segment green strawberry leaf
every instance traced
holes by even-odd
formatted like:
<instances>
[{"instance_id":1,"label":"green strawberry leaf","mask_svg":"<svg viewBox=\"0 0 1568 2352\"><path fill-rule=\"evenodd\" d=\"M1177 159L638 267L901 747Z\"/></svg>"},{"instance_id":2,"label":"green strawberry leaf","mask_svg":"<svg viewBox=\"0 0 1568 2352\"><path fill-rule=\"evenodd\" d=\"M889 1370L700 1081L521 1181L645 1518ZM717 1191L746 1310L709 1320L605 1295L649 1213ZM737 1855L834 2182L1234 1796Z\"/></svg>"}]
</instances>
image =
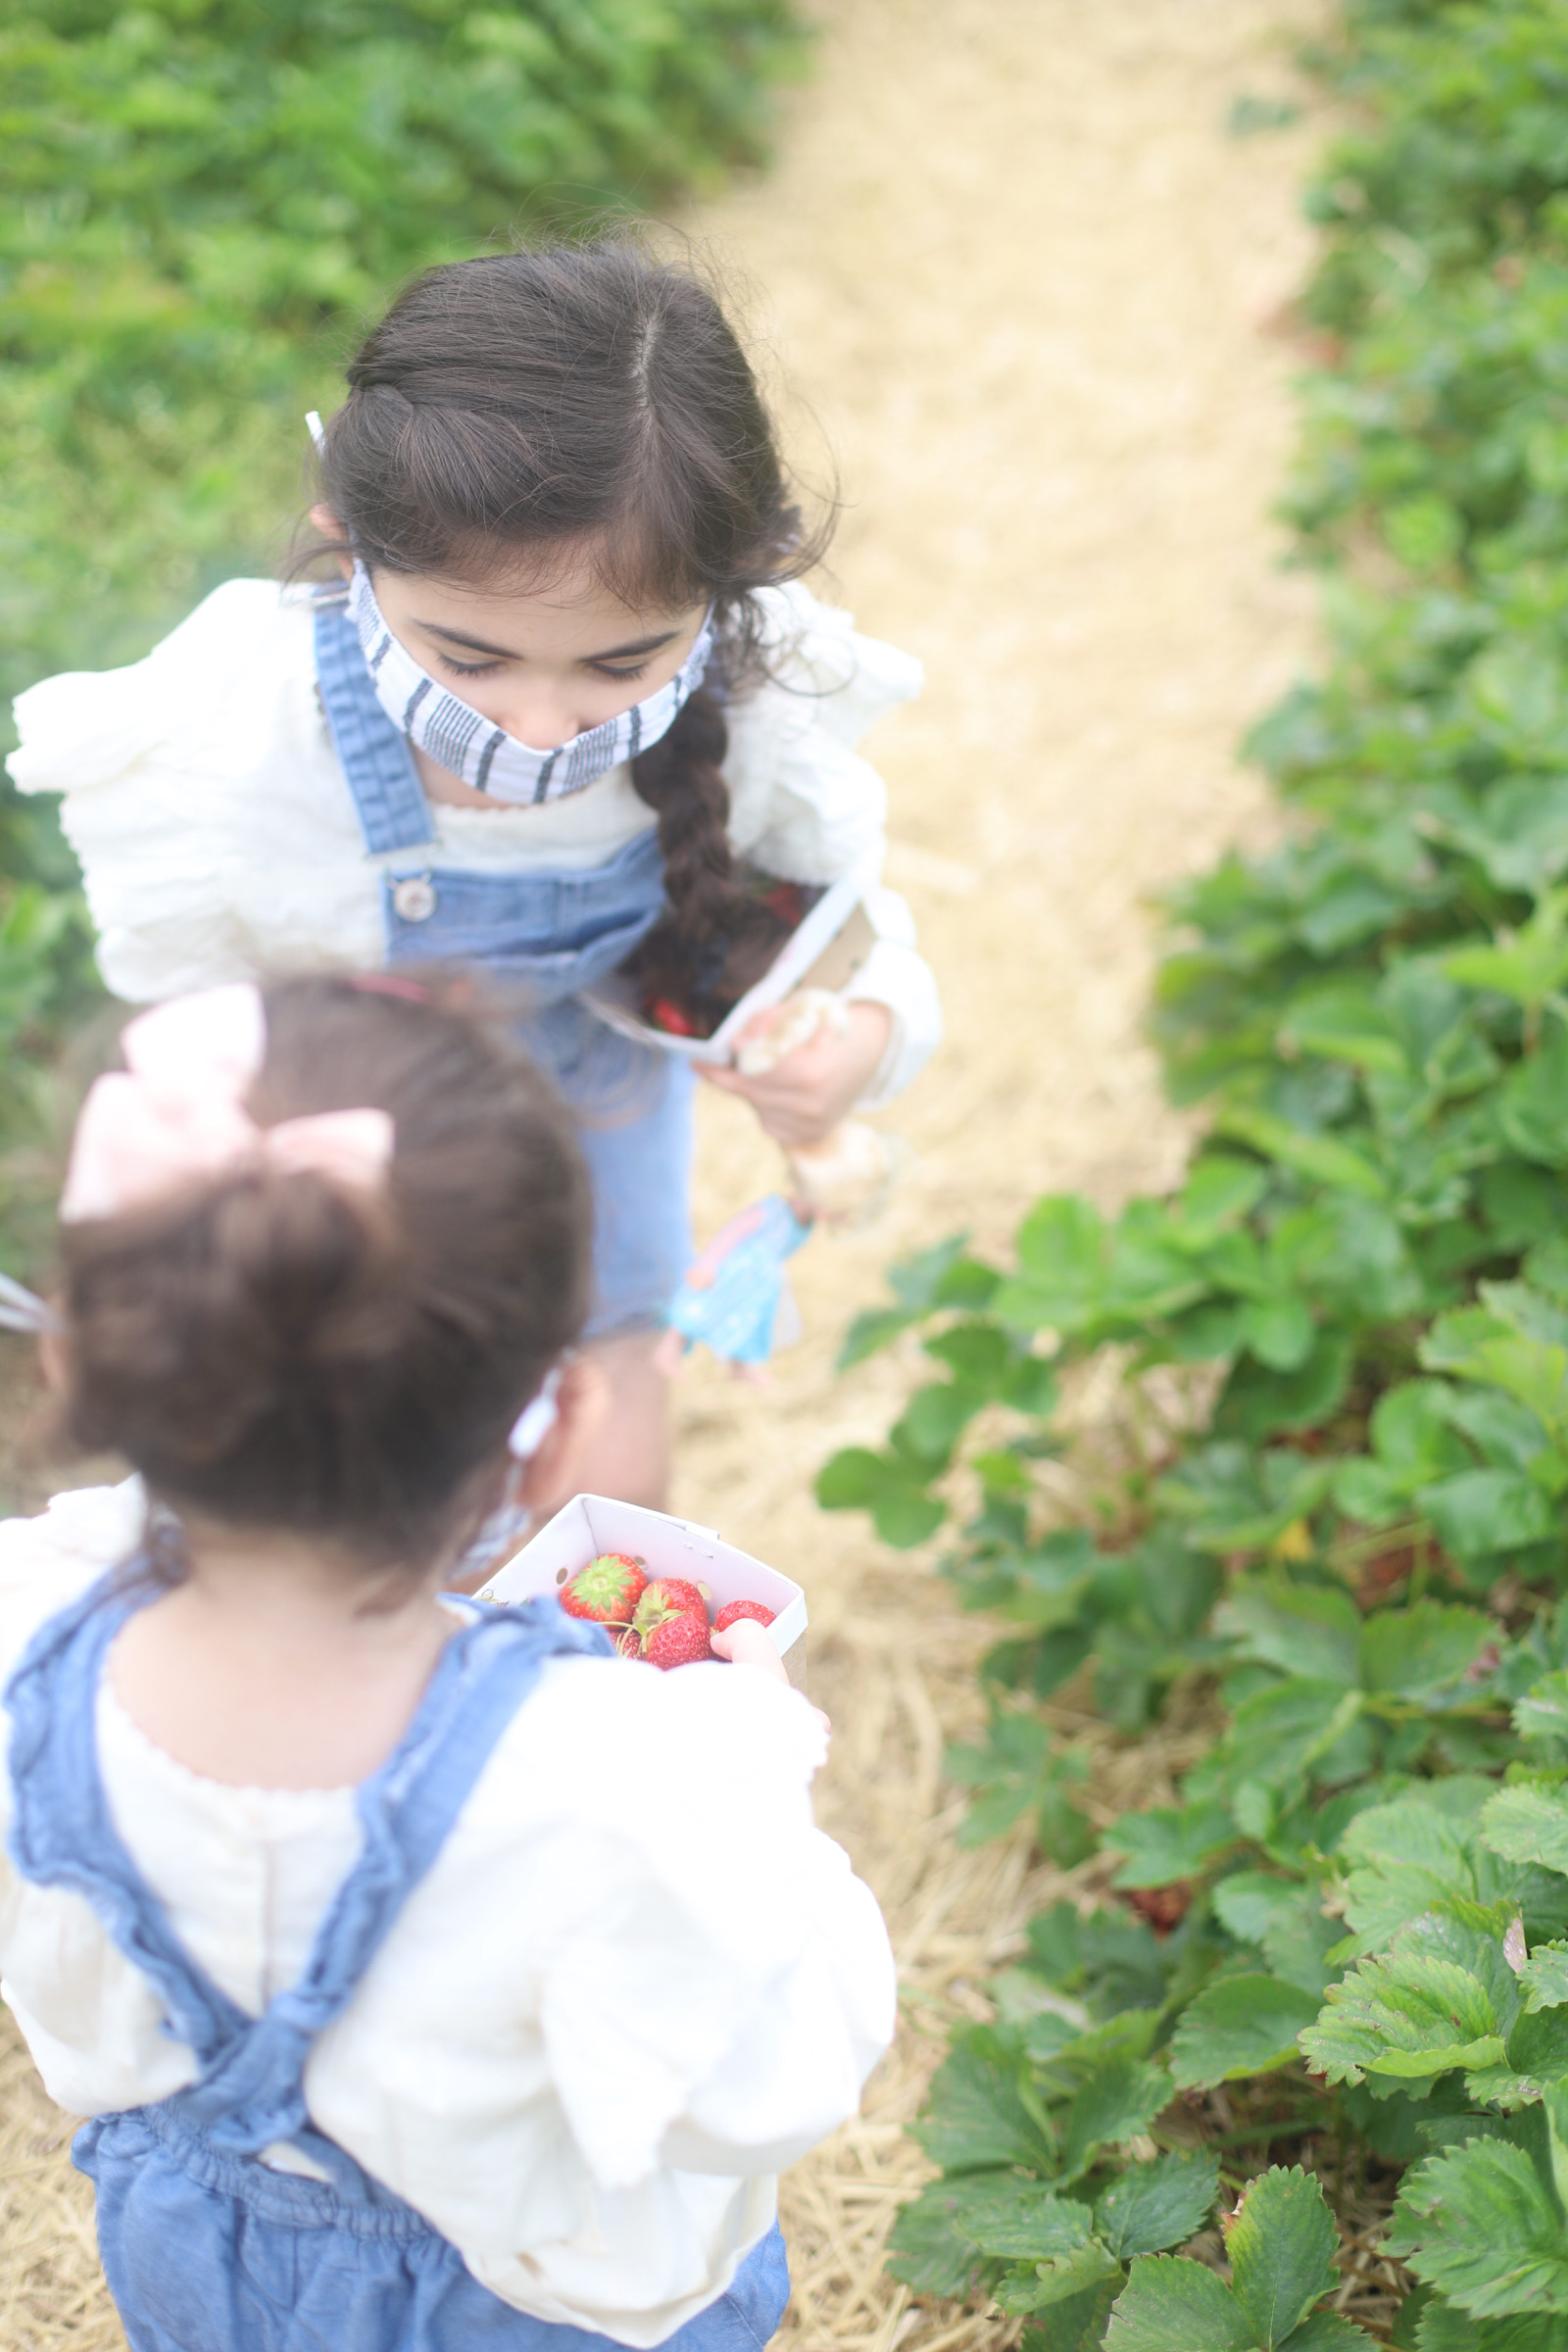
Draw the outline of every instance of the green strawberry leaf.
<instances>
[{"instance_id":1,"label":"green strawberry leaf","mask_svg":"<svg viewBox=\"0 0 1568 2352\"><path fill-rule=\"evenodd\" d=\"M1487 1804L1482 1814L1481 1838L1487 1847L1510 1861L1542 1865L1568 1875L1568 1793L1555 1787L1533 1786L1527 1783L1500 1788Z\"/></svg>"},{"instance_id":2,"label":"green strawberry leaf","mask_svg":"<svg viewBox=\"0 0 1568 2352\"><path fill-rule=\"evenodd\" d=\"M1113 2309L1105 2339L1105 2352L1255 2352L1257 2336L1235 2296L1214 2272L1187 2257L1152 2254L1132 2262L1128 2282Z\"/></svg>"},{"instance_id":3,"label":"green strawberry leaf","mask_svg":"<svg viewBox=\"0 0 1568 2352\"><path fill-rule=\"evenodd\" d=\"M1299 1891L1291 1882L1282 1878L1254 1871L1239 1871L1219 1881L1211 1889L1210 1900L1215 1914L1227 1931L1242 1941L1258 1945L1281 1909Z\"/></svg>"},{"instance_id":4,"label":"green strawberry leaf","mask_svg":"<svg viewBox=\"0 0 1568 2352\"><path fill-rule=\"evenodd\" d=\"M1480 2320L1434 2296L1424 2302L1412 2332L1400 2333L1397 2327L1390 2342L1400 2352L1568 2352L1568 2320L1549 2314ZM1409 2309L1426 2290L1419 2288L1399 2314Z\"/></svg>"},{"instance_id":5,"label":"green strawberry leaf","mask_svg":"<svg viewBox=\"0 0 1568 2352\"><path fill-rule=\"evenodd\" d=\"M1289 2352L1369 2352L1373 2341L1364 2330L1341 2315L1320 2309L1311 2315L1288 2339Z\"/></svg>"},{"instance_id":6,"label":"green strawberry leaf","mask_svg":"<svg viewBox=\"0 0 1568 2352\"><path fill-rule=\"evenodd\" d=\"M1546 1540L1556 1532L1556 1509L1550 1497L1526 1475L1510 1469L1477 1469L1444 1479L1419 1491L1415 1499L1445 1548L1462 1561L1509 1551Z\"/></svg>"},{"instance_id":7,"label":"green strawberry leaf","mask_svg":"<svg viewBox=\"0 0 1568 2352\"><path fill-rule=\"evenodd\" d=\"M1009 2316L1028 2316L1063 2301L1077 2300L1084 2292L1104 2283L1119 2284L1123 2268L1096 2238L1090 2238L1075 2248L1028 2266L1019 2266L998 2282L994 2292L999 2307Z\"/></svg>"},{"instance_id":8,"label":"green strawberry leaf","mask_svg":"<svg viewBox=\"0 0 1568 2352\"><path fill-rule=\"evenodd\" d=\"M1162 2066L1119 2061L1097 2068L1056 2120L1061 2133L1061 2180L1074 2180L1092 2166L1102 2146L1121 2145L1146 2131L1172 2097L1173 2082Z\"/></svg>"},{"instance_id":9,"label":"green strawberry leaf","mask_svg":"<svg viewBox=\"0 0 1568 2352\"><path fill-rule=\"evenodd\" d=\"M1538 1681L1516 1703L1513 1710L1514 1727L1520 1738L1528 1741L1555 1740L1568 1741L1568 1673L1560 1670Z\"/></svg>"},{"instance_id":10,"label":"green strawberry leaf","mask_svg":"<svg viewBox=\"0 0 1568 2352\"><path fill-rule=\"evenodd\" d=\"M1559 2209L1532 2160L1519 2146L1492 2137L1473 2139L1451 2152L1431 2158L1403 2180L1387 2243L1389 2251L1453 2304L1478 2318L1544 2310L1568 2312L1568 2245Z\"/></svg>"},{"instance_id":11,"label":"green strawberry leaf","mask_svg":"<svg viewBox=\"0 0 1568 2352\"><path fill-rule=\"evenodd\" d=\"M1366 1808L1348 1826L1340 1844L1340 1857L1348 1866L1346 1919L1354 1936L1337 1956L1348 1958L1385 1946L1404 1925L1454 1899L1493 1902L1513 1886L1517 1876L1479 1844L1475 1825L1485 1802L1495 1792L1495 1783L1457 1773L1448 1779L1419 1784L1388 1803Z\"/></svg>"},{"instance_id":12,"label":"green strawberry leaf","mask_svg":"<svg viewBox=\"0 0 1568 2352\"><path fill-rule=\"evenodd\" d=\"M912 2133L932 2159L950 2175L1018 2164L1036 2172L1054 2172L1054 2156L1020 2095L1012 2073L960 2041L934 2076L927 2107Z\"/></svg>"},{"instance_id":13,"label":"green strawberry leaf","mask_svg":"<svg viewBox=\"0 0 1568 2352\"><path fill-rule=\"evenodd\" d=\"M919 1456L851 1447L834 1454L819 1472L815 1488L816 1500L824 1510L862 1508L870 1512L879 1537L895 1548L909 1548L933 1535L946 1517L946 1506L927 1493L927 1483L939 1465Z\"/></svg>"},{"instance_id":14,"label":"green strawberry leaf","mask_svg":"<svg viewBox=\"0 0 1568 2352\"><path fill-rule=\"evenodd\" d=\"M965 2297L980 2268L981 2257L973 2243L955 2230L954 2220L965 2180L938 2180L900 2209L888 2242L886 2266L891 2275L919 2294L956 2299Z\"/></svg>"},{"instance_id":15,"label":"green strawberry leaf","mask_svg":"<svg viewBox=\"0 0 1568 2352\"><path fill-rule=\"evenodd\" d=\"M1520 1973L1520 1987L1524 1997L1526 2011L1532 2014L1568 2004L1568 1942L1549 1942L1538 1946L1529 1955Z\"/></svg>"},{"instance_id":16,"label":"green strawberry leaf","mask_svg":"<svg viewBox=\"0 0 1568 2352\"><path fill-rule=\"evenodd\" d=\"M1214 1613L1214 1630L1236 1642L1243 1653L1276 1666L1288 1675L1347 1686L1356 1682L1361 1617L1349 1595L1332 1588L1293 1587L1280 1580L1261 1580L1236 1585Z\"/></svg>"},{"instance_id":17,"label":"green strawberry leaf","mask_svg":"<svg viewBox=\"0 0 1568 2352\"><path fill-rule=\"evenodd\" d=\"M1321 2296L1339 2283L1333 2260L1339 2237L1318 2180L1298 2168L1273 2168L1250 2183L1237 2213L1225 2228L1234 2295L1254 2328L1258 2344L1271 2352L1293 2334Z\"/></svg>"},{"instance_id":18,"label":"green strawberry leaf","mask_svg":"<svg viewBox=\"0 0 1568 2352\"><path fill-rule=\"evenodd\" d=\"M1199 2154L1167 2154L1152 2162L1133 2165L1102 2194L1095 2211L1096 2230L1106 2245L1121 2259L1159 2252L1181 2245L1204 2226L1217 2193L1218 2158L1212 2151Z\"/></svg>"},{"instance_id":19,"label":"green strawberry leaf","mask_svg":"<svg viewBox=\"0 0 1568 2352\"><path fill-rule=\"evenodd\" d=\"M1129 1857L1112 1882L1119 1889L1165 1886L1200 1873L1208 1859L1237 1841L1238 1835L1227 1806L1211 1799L1182 1808L1157 1808L1121 1815L1102 1835L1102 1845Z\"/></svg>"},{"instance_id":20,"label":"green strawberry leaf","mask_svg":"<svg viewBox=\"0 0 1568 2352\"><path fill-rule=\"evenodd\" d=\"M1093 2214L1087 2205L1056 2197L1051 2185L1010 2176L973 2176L957 2185L951 2226L982 2254L1013 2260L1050 2261L1067 2255L1088 2244L1094 2230Z\"/></svg>"},{"instance_id":21,"label":"green strawberry leaf","mask_svg":"<svg viewBox=\"0 0 1568 2352\"><path fill-rule=\"evenodd\" d=\"M1319 2004L1315 1997L1260 1972L1221 1979L1205 1987L1183 2013L1172 2039L1172 2080L1179 2089L1206 2087L1216 2082L1268 2071L1298 2056L1298 2036L1316 2020Z\"/></svg>"},{"instance_id":22,"label":"green strawberry leaf","mask_svg":"<svg viewBox=\"0 0 1568 2352\"><path fill-rule=\"evenodd\" d=\"M1328 1681L1291 1678L1254 1692L1236 1706L1225 1746L1230 1786L1251 1781L1267 1788L1282 1788L1326 1757L1354 1726L1363 1706L1360 1690Z\"/></svg>"},{"instance_id":23,"label":"green strawberry leaf","mask_svg":"<svg viewBox=\"0 0 1568 2352\"><path fill-rule=\"evenodd\" d=\"M1332 2082L1360 2082L1366 2074L1419 2082L1455 2068L1479 2069L1502 2064L1517 2000L1500 1934L1493 1936L1459 1921L1432 1914L1402 1931L1384 1957L1364 1958L1342 1983L1329 1988L1321 2017L1302 2034L1300 2045L1309 2062Z\"/></svg>"},{"instance_id":24,"label":"green strawberry leaf","mask_svg":"<svg viewBox=\"0 0 1568 2352\"><path fill-rule=\"evenodd\" d=\"M1123 2283L1124 2274L1119 2267L1089 2288L1057 2300L1046 2307L1023 2334L1024 2352L1100 2352L1111 2308Z\"/></svg>"},{"instance_id":25,"label":"green strawberry leaf","mask_svg":"<svg viewBox=\"0 0 1568 2352\"><path fill-rule=\"evenodd\" d=\"M1382 1611L1365 1620L1360 1638L1360 1669L1363 1686L1371 1691L1406 1699L1426 1700L1462 1680L1498 1630L1479 1611L1422 1598L1403 1609Z\"/></svg>"}]
</instances>

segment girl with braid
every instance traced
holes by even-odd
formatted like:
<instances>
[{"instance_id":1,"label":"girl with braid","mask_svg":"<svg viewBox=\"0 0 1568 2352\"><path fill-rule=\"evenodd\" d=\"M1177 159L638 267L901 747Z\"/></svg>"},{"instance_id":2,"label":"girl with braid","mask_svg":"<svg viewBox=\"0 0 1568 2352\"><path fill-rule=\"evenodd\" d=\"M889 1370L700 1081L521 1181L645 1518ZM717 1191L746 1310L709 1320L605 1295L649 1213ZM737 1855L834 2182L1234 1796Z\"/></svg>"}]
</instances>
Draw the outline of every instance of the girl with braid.
<instances>
[{"instance_id":1,"label":"girl with braid","mask_svg":"<svg viewBox=\"0 0 1568 2352\"><path fill-rule=\"evenodd\" d=\"M582 1486L659 1505L667 1476L666 1387L654 1361L666 1309L688 1263L692 1070L678 1057L625 1039L598 1018L584 996L620 970L658 994L732 1003L775 954L785 918L764 877L808 886L880 868L886 794L853 746L874 716L918 691L919 665L817 602L800 582L822 544L804 531L755 378L721 308L696 279L624 244L600 242L482 259L432 270L402 294L348 368L349 397L319 434L320 495L313 513L329 586L228 581L144 661L115 672L51 678L20 698L13 773L23 791L61 791L65 828L82 862L104 978L119 997L140 1002L277 971L463 964L516 992L523 1040L572 1106L594 1192L594 1297L587 1332L610 1400ZM783 1145L808 1145L908 1083L941 1034L935 989L902 902L874 886L864 902L877 939L847 990L847 1012L760 1078L713 1070Z\"/></svg>"}]
</instances>

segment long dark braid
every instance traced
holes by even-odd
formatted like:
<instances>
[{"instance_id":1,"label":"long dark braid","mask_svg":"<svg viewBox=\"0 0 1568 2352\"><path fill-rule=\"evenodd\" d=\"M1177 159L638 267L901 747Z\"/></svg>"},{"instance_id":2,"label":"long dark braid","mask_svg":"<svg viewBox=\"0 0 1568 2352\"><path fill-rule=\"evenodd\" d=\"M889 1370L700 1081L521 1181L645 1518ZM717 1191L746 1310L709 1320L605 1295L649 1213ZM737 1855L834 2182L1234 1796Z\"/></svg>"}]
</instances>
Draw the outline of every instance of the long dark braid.
<instances>
[{"instance_id":1,"label":"long dark braid","mask_svg":"<svg viewBox=\"0 0 1568 2352\"><path fill-rule=\"evenodd\" d=\"M771 961L790 926L758 893L727 838L731 797L721 767L729 734L719 700L705 688L692 697L664 738L631 763L637 793L658 814L668 911L625 967L645 1000L671 1002L705 1034L711 1031Z\"/></svg>"}]
</instances>

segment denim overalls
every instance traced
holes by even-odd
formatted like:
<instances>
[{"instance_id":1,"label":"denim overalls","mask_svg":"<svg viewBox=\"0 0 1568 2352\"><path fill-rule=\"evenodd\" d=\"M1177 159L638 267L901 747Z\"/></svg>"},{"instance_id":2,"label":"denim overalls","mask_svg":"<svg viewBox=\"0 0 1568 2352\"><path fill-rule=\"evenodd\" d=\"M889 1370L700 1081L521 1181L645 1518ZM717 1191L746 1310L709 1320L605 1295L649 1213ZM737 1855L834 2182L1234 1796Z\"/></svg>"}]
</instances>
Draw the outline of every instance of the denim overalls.
<instances>
[{"instance_id":1,"label":"denim overalls","mask_svg":"<svg viewBox=\"0 0 1568 2352\"><path fill-rule=\"evenodd\" d=\"M661 1322L692 1256L688 1201L693 1076L681 1059L623 1039L597 1019L577 997L620 964L652 928L663 905L663 868L652 828L597 868L500 874L451 868L435 861L435 825L407 741L382 710L343 599L327 595L316 603L315 637L319 695L369 855L388 859L381 885L389 965L453 961L481 967L525 992L531 1012L517 1033L571 1103L593 1184L595 1299L587 1330L591 1336Z\"/></svg>"},{"instance_id":2,"label":"denim overalls","mask_svg":"<svg viewBox=\"0 0 1568 2352\"><path fill-rule=\"evenodd\" d=\"M27 1881L75 1891L163 2000L172 2033L199 2056L199 2081L156 2104L97 2117L75 2136L74 2160L95 2182L102 2262L132 2352L609 2352L610 2338L522 2314L474 2279L453 2245L309 2122L301 2079L314 2040L347 2005L409 1894L431 1864L498 1740L552 1655L609 1652L608 1637L545 1601L480 1610L448 1643L409 1730L393 1755L356 1793L365 1846L328 1907L300 1979L255 2020L240 2011L185 1951L114 1827L97 1764L96 1700L109 1647L127 1617L164 1590L135 1561L106 1577L35 1635L4 1694L12 1718L13 1863ZM757 2352L776 2329L789 2292L783 2243L776 2227L744 2261L729 2290L666 2340L665 2352ZM296 2144L327 2174L325 2181L276 2171L256 2158L278 2140Z\"/></svg>"}]
</instances>

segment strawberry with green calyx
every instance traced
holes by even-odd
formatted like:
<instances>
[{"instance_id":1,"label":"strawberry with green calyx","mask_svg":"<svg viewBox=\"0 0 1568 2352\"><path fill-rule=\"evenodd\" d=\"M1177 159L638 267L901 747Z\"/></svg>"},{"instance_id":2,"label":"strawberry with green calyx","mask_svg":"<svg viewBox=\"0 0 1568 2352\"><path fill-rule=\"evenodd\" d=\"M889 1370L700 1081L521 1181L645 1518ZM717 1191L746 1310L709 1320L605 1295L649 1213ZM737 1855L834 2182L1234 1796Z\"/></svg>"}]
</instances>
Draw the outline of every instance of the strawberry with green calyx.
<instances>
[{"instance_id":1,"label":"strawberry with green calyx","mask_svg":"<svg viewBox=\"0 0 1568 2352\"><path fill-rule=\"evenodd\" d=\"M561 1605L571 1616L613 1628L629 1625L648 1586L642 1563L624 1552L605 1552L597 1556L564 1586L560 1594Z\"/></svg>"},{"instance_id":2,"label":"strawberry with green calyx","mask_svg":"<svg viewBox=\"0 0 1568 2352\"><path fill-rule=\"evenodd\" d=\"M646 1662L665 1671L713 1657L706 1611L700 1608L675 1613L655 1625L643 1638L643 1656Z\"/></svg>"},{"instance_id":3,"label":"strawberry with green calyx","mask_svg":"<svg viewBox=\"0 0 1568 2352\"><path fill-rule=\"evenodd\" d=\"M661 1577L648 1581L638 1600L632 1622L638 1631L646 1635L652 1628L675 1615L695 1611L707 1619L707 1596L697 1585L686 1580L672 1577Z\"/></svg>"}]
</instances>

